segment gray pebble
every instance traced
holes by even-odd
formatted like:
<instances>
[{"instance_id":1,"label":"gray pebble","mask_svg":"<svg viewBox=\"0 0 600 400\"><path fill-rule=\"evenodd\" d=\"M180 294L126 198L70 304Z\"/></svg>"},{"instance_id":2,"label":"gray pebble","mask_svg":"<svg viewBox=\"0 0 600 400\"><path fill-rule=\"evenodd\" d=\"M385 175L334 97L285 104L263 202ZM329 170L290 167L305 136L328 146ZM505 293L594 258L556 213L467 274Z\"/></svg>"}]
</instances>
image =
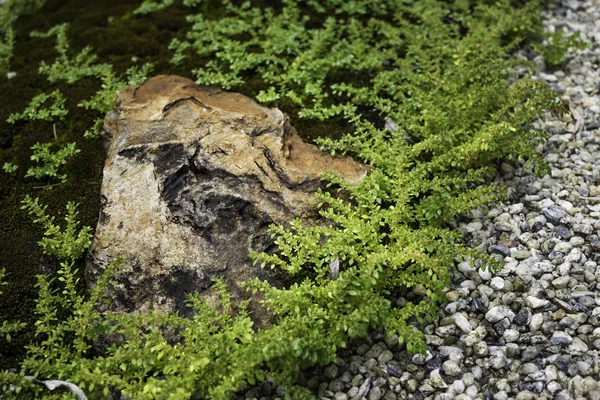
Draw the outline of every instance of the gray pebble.
<instances>
[{"instance_id":1,"label":"gray pebble","mask_svg":"<svg viewBox=\"0 0 600 400\"><path fill-rule=\"evenodd\" d=\"M379 362L385 364L389 362L393 359L393 353L389 350L385 350L379 355L378 360Z\"/></svg>"},{"instance_id":2,"label":"gray pebble","mask_svg":"<svg viewBox=\"0 0 600 400\"><path fill-rule=\"evenodd\" d=\"M461 376L463 372L457 362L452 360L448 360L443 363L442 368L444 372L446 375L455 376Z\"/></svg>"},{"instance_id":3,"label":"gray pebble","mask_svg":"<svg viewBox=\"0 0 600 400\"><path fill-rule=\"evenodd\" d=\"M542 210L542 214L549 220L555 223L559 223L561 219L567 216L567 213L562 207L558 206L550 206Z\"/></svg>"},{"instance_id":4,"label":"gray pebble","mask_svg":"<svg viewBox=\"0 0 600 400\"><path fill-rule=\"evenodd\" d=\"M369 400L378 400L382 398L384 394L384 392L380 387L376 386L377 387L373 387L369 392L367 397L368 399Z\"/></svg>"}]
</instances>

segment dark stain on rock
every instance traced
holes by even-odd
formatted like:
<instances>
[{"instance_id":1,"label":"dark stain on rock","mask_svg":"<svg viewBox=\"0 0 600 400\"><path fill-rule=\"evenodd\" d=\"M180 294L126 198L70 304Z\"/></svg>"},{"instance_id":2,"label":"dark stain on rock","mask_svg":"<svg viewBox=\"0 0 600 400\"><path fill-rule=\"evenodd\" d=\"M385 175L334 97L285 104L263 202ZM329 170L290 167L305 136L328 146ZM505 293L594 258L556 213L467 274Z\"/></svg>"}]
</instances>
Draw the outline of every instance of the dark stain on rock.
<instances>
[{"instance_id":1,"label":"dark stain on rock","mask_svg":"<svg viewBox=\"0 0 600 400\"><path fill-rule=\"evenodd\" d=\"M176 144L165 144L160 146L157 154L154 160L154 164L155 172L159 175L167 175L172 174L176 171L180 170L184 165L188 163L188 156L183 144L180 143Z\"/></svg>"},{"instance_id":2,"label":"dark stain on rock","mask_svg":"<svg viewBox=\"0 0 600 400\"><path fill-rule=\"evenodd\" d=\"M147 150L145 146L139 146L135 147L131 147L120 151L118 155L122 157L135 159L138 163L148 163L149 159L147 154Z\"/></svg>"},{"instance_id":3,"label":"dark stain on rock","mask_svg":"<svg viewBox=\"0 0 600 400\"><path fill-rule=\"evenodd\" d=\"M266 159L269 166L273 171L276 175L281 183L288 189L293 190L304 191L311 187L314 191L321 183L321 179L309 179L298 183L294 183L282 169L268 149L264 149L263 153Z\"/></svg>"},{"instance_id":4,"label":"dark stain on rock","mask_svg":"<svg viewBox=\"0 0 600 400\"><path fill-rule=\"evenodd\" d=\"M199 100L192 96L184 98L180 99L179 99L166 105L162 110L162 112L165 116L169 114L172 109L176 108L182 104L190 102L198 106L206 109L207 110L211 110L212 108L208 106Z\"/></svg>"},{"instance_id":5,"label":"dark stain on rock","mask_svg":"<svg viewBox=\"0 0 600 400\"><path fill-rule=\"evenodd\" d=\"M98 223L99 225L107 223L110 219L110 215L105 212L104 211L104 207L105 208L108 202L107 198L103 195L102 194L100 204L101 202L101 207L99 215Z\"/></svg>"},{"instance_id":6,"label":"dark stain on rock","mask_svg":"<svg viewBox=\"0 0 600 400\"><path fill-rule=\"evenodd\" d=\"M190 318L194 315L193 310L186 305L189 294L202 291L212 286L212 278L208 276L204 276L201 280L195 272L191 271L178 270L170 274L169 278L160 282L166 296L175 302L175 310L179 312L179 315Z\"/></svg>"},{"instance_id":7,"label":"dark stain on rock","mask_svg":"<svg viewBox=\"0 0 600 400\"><path fill-rule=\"evenodd\" d=\"M163 188L161 194L167 205L172 212L180 207L177 204L177 200L184 189L187 185L186 183L190 174L188 165L184 165L172 174L167 176L163 182ZM172 214L176 216L176 213Z\"/></svg>"}]
</instances>

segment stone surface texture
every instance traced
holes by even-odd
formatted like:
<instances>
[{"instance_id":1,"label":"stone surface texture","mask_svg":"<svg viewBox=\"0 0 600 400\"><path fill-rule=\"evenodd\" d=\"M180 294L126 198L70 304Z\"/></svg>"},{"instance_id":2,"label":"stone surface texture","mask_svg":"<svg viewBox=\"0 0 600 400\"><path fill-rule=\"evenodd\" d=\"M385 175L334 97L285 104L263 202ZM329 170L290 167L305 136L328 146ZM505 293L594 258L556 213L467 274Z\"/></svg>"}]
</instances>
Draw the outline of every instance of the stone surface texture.
<instances>
[{"instance_id":1,"label":"stone surface texture","mask_svg":"<svg viewBox=\"0 0 600 400\"><path fill-rule=\"evenodd\" d=\"M119 92L115 109L106 116L103 132L108 151L102 186L102 208L86 269L86 279L92 286L108 263L119 257L125 257L125 269L114 288L113 297L117 308L142 311L156 309L186 311L185 300L189 293L202 292L210 287L212 278L224 277L235 294L242 296L241 282L253 277L269 280L276 284L280 278L253 266L249 258L249 252L268 250L272 244L267 228L272 223L284 223L298 217L310 222L317 221L313 193L321 184L320 177L324 171L335 171L351 182L358 183L367 172L365 167L349 159L331 157L312 145L303 143L281 110L265 108L243 95L197 85L189 79L173 76L157 76L138 86L131 86Z\"/></svg>"}]
</instances>

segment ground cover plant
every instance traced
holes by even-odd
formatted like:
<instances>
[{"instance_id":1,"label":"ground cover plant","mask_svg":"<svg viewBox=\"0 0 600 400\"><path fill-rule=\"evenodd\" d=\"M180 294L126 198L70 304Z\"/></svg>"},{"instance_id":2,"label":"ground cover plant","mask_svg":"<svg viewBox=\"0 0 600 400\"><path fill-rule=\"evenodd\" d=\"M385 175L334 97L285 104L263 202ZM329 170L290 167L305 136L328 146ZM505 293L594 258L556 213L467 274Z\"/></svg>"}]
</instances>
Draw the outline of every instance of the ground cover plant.
<instances>
[{"instance_id":1,"label":"ground cover plant","mask_svg":"<svg viewBox=\"0 0 600 400\"><path fill-rule=\"evenodd\" d=\"M44 27L27 40L48 40L54 48L39 64L44 93L65 93L68 114L86 112L84 121L64 134L70 119L61 113L33 113L9 129L50 128L54 122L47 115L57 117L58 142L65 143L78 133L77 144L93 143L98 130L97 118L110 109L115 90L142 81L151 72L191 71L199 82L237 90L290 113L297 127L311 126L321 136L315 141L332 154L347 154L375 167L357 188L330 174L328 189L317 193L324 225L306 226L300 221L271 229L279 252L252 256L266 268L281 268L295 278L293 285L280 290L258 280L247 282L248 290L262 293L263 304L277 319L269 328L256 329L244 304L233 305L223 283L218 281L220 304L214 309L198 296L189 297L189 306L198 312L192 319L156 313L129 315L98 311L96 305L107 300L102 291L120 269L117 259L89 294L80 284L81 257L88 246L93 214L80 229L74 202L67 205L66 226L54 222L58 207L28 196L20 205L46 230L40 244L56 272L38 275L34 323L17 371L0 371L4 396L50 396L47 389L24 377L67 380L79 386L91 399L119 393L135 398L223 398L269 377L286 388L286 396L309 397L308 391L295 384L301 369L334 360L337 348L377 327L398 334L407 351L422 352L426 348L417 324L435 317L456 262L465 258L493 268L493 259L463 246L449 225L461 215L504 196L503 188L491 182L501 161L523 162L534 171L545 172L544 160L533 150L545 137L532 123L547 110L559 110L553 94L542 83L510 73L516 62L509 53L532 39L542 40L537 1L528 2L356 0L250 2L186 0L182 3L146 1L128 9L123 24L177 8L187 10L189 25L169 38L171 64L145 57L142 65L130 61L131 53L111 61L101 58L85 43L72 50L65 20ZM9 159L0 159L9 165L2 184L24 178L12 165L30 166L22 160ZM13 339L25 322L7 319L0 332L4 340ZM415 293L406 305L393 302L395 293ZM65 186L77 181L76 168L70 166ZM32 94L10 113L21 113L36 94ZM99 347L98 342L110 336L113 344ZM68 94L76 85L83 85L75 97ZM74 396L69 392L58 392L55 398Z\"/></svg>"},{"instance_id":2,"label":"ground cover plant","mask_svg":"<svg viewBox=\"0 0 600 400\"><path fill-rule=\"evenodd\" d=\"M5 0L0 8L0 74L4 75L9 71L10 63L13 54L13 50L15 39L15 33L13 27L14 21L20 16L30 14L35 12L41 8L45 0Z\"/></svg>"},{"instance_id":3,"label":"ground cover plant","mask_svg":"<svg viewBox=\"0 0 600 400\"><path fill-rule=\"evenodd\" d=\"M565 60L565 57L569 49L577 49L581 50L585 49L586 45L580 38L578 32L570 36L566 37L564 32L562 29L558 29L553 32L544 34L546 43L537 43L533 45L533 48L544 57L545 62L548 67L553 68L559 67Z\"/></svg>"}]
</instances>

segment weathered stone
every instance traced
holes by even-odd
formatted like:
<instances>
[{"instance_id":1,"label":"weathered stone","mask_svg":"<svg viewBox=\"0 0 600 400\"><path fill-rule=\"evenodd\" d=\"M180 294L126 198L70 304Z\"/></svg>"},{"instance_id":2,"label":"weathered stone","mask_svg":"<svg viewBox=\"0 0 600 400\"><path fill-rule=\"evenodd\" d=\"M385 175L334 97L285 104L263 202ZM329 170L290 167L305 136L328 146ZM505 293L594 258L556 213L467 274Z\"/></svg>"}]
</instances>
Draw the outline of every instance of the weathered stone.
<instances>
[{"instance_id":1,"label":"weathered stone","mask_svg":"<svg viewBox=\"0 0 600 400\"><path fill-rule=\"evenodd\" d=\"M516 324L520 326L524 326L528 325L531 321L532 317L532 313L531 312L528 308L524 307L523 307L516 315L513 321Z\"/></svg>"},{"instance_id":2,"label":"weathered stone","mask_svg":"<svg viewBox=\"0 0 600 400\"><path fill-rule=\"evenodd\" d=\"M116 107L105 119L103 134L108 146L102 189L102 208L86 271L86 280L93 285L108 263L120 257L125 259L125 269L113 289L112 297L117 308L142 311L154 309L186 311L185 299L192 291L210 294L211 278L223 277L235 296L244 296L240 282L256 277L276 283L282 278L251 264L249 252L267 250L273 245L266 228L272 223L286 223L296 217L315 222L314 192L321 184L320 177L324 171L335 171L354 185L368 172L364 166L345 158L333 158L316 147L302 142L287 118L280 110L264 108L243 95L197 85L189 79L173 76L157 76L138 86L131 86L118 93Z\"/></svg>"},{"instance_id":3,"label":"weathered stone","mask_svg":"<svg viewBox=\"0 0 600 400\"><path fill-rule=\"evenodd\" d=\"M554 228L555 233L560 237L565 240L569 240L572 236L571 232L569 228L563 225L559 225Z\"/></svg>"},{"instance_id":4,"label":"weathered stone","mask_svg":"<svg viewBox=\"0 0 600 400\"><path fill-rule=\"evenodd\" d=\"M488 248L488 252L493 254L497 254L501 255L505 257L509 257L511 253L509 248L505 246L501 245L493 245Z\"/></svg>"},{"instance_id":5,"label":"weathered stone","mask_svg":"<svg viewBox=\"0 0 600 400\"><path fill-rule=\"evenodd\" d=\"M558 206L551 206L542 210L542 214L549 220L556 223L559 223L561 219L565 217L568 213L562 207Z\"/></svg>"}]
</instances>

